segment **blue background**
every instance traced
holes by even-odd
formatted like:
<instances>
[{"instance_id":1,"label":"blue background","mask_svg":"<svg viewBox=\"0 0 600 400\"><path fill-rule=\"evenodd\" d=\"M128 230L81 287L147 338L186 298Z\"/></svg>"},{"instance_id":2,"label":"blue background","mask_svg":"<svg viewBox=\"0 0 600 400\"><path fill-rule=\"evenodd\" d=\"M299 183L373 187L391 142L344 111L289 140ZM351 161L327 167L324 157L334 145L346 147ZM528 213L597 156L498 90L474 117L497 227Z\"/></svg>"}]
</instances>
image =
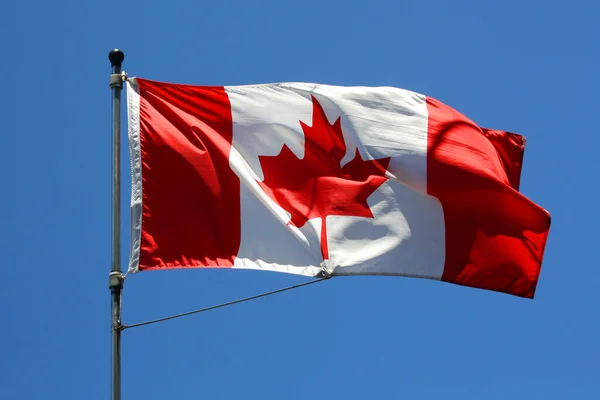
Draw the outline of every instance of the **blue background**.
<instances>
[{"instance_id":1,"label":"blue background","mask_svg":"<svg viewBox=\"0 0 600 400\"><path fill-rule=\"evenodd\" d=\"M110 338L107 277L110 266L110 104L108 51L117 46L126 52L124 67L131 76L189 84L228 85L285 81L305 81L344 85L393 85L426 94L457 108L482 126L519 132L528 138L521 191L553 214L553 222L536 298L531 300L425 280L376 277L340 278L282 294L182 319L123 332L123 399L395 399L399 398L510 399L600 399L600 334L598 178L599 3L591 1L298 1L138 1L25 1L3 2L0 29L1 56L0 213L0 391L2 399L107 399L109 394ZM185 311L305 281L301 276L252 271L179 270L150 272L127 277L123 302L125 324ZM123 227L128 227L129 163L125 145L123 151ZM124 262L127 256L128 231L123 229Z\"/></svg>"}]
</instances>

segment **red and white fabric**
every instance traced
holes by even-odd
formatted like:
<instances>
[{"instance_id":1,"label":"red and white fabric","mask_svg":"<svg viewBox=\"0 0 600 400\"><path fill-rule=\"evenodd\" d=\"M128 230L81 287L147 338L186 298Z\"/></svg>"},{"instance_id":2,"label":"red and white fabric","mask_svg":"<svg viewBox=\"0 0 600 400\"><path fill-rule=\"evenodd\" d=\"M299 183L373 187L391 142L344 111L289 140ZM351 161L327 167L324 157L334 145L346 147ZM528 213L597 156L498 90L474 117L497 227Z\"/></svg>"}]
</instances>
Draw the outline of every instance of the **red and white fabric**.
<instances>
[{"instance_id":1,"label":"red and white fabric","mask_svg":"<svg viewBox=\"0 0 600 400\"><path fill-rule=\"evenodd\" d=\"M181 85L130 77L127 84L130 153L132 164L132 239L129 272L157 269L195 267L260 269L307 275L393 275L432 279L532 298L535 292L550 225L550 214L518 192L525 144L524 137L512 133L482 128L455 110L425 95L391 87L345 87L306 83L284 83L226 87Z\"/></svg>"}]
</instances>

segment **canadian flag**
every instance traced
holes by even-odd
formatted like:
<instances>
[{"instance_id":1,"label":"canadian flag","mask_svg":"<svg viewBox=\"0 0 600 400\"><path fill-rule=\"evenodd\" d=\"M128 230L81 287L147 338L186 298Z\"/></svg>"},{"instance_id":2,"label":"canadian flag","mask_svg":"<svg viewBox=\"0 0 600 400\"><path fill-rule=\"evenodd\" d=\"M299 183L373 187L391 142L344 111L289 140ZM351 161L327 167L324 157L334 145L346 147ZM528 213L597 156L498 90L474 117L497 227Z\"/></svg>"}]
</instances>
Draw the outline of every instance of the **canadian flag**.
<instances>
[{"instance_id":1,"label":"canadian flag","mask_svg":"<svg viewBox=\"0 0 600 400\"><path fill-rule=\"evenodd\" d=\"M182 85L130 77L127 83L129 145L132 164L132 237L129 271L192 267L250 268L314 276L349 275L392 275L430 279L533 298L537 284L550 224L550 214L518 192L525 141L521 135L482 128L455 110L427 96L393 87L345 87L306 83L284 83L227 87Z\"/></svg>"}]
</instances>

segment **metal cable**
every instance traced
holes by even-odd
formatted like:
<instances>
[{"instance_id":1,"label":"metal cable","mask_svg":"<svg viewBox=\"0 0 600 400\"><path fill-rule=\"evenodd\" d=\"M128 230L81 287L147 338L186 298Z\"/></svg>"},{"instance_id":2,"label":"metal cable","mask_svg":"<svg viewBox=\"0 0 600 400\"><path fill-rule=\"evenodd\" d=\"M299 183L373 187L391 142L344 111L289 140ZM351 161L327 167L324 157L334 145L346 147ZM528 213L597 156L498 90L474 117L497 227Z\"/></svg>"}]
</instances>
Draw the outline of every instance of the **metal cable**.
<instances>
[{"instance_id":1,"label":"metal cable","mask_svg":"<svg viewBox=\"0 0 600 400\"><path fill-rule=\"evenodd\" d=\"M196 310L170 316L128 325L121 325L120 328L122 330L153 324L182 317L200 313L248 301L287 291L330 279L332 277L330 276L325 277L287 287L244 298L225 303L220 304Z\"/></svg>"}]
</instances>

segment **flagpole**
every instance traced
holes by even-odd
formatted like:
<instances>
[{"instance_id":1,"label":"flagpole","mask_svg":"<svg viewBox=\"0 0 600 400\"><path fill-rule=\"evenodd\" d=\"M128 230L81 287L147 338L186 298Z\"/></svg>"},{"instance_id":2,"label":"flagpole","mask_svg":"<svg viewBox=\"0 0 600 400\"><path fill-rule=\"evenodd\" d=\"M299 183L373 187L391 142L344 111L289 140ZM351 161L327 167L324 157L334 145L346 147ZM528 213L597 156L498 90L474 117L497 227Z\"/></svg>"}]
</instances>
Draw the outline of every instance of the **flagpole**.
<instances>
[{"instance_id":1,"label":"flagpole","mask_svg":"<svg viewBox=\"0 0 600 400\"><path fill-rule=\"evenodd\" d=\"M108 54L111 65L110 87L112 92L112 205L111 209L112 217L112 242L111 271L109 275L109 288L111 292L111 400L121 400L121 370L120 344L122 326L121 325L121 296L123 285L123 275L121 270L120 259L121 254L120 249L120 124L121 92L123 84L121 67L124 59L124 53L120 50L114 49Z\"/></svg>"}]
</instances>

